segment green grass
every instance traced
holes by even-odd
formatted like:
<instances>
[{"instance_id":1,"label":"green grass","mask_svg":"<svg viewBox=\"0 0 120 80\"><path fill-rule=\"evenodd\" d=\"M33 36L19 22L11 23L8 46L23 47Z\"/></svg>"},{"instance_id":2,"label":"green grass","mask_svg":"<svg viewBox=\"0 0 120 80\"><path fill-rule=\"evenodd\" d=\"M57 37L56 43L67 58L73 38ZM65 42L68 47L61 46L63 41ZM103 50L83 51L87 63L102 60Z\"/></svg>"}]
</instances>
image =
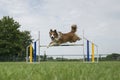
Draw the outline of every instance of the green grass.
<instances>
[{"instance_id":1,"label":"green grass","mask_svg":"<svg viewBox=\"0 0 120 80\"><path fill-rule=\"evenodd\" d=\"M0 62L0 80L119 80L120 78L120 62L105 62L93 63L89 63L73 62L41 62L39 65L38 63L34 64L27 63L7 62Z\"/></svg>"}]
</instances>

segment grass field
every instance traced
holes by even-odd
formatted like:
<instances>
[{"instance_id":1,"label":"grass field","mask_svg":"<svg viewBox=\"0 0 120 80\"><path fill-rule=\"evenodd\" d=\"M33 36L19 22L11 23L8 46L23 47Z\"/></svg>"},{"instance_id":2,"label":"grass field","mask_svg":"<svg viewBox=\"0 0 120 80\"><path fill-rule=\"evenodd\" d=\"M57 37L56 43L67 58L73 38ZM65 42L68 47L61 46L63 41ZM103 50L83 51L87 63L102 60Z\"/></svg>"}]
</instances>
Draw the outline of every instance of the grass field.
<instances>
[{"instance_id":1,"label":"grass field","mask_svg":"<svg viewBox=\"0 0 120 80\"><path fill-rule=\"evenodd\" d=\"M41 62L40 64L36 63L32 64L28 63L16 62L0 62L0 80L120 80L120 62L105 62L93 63L89 63L73 62Z\"/></svg>"}]
</instances>

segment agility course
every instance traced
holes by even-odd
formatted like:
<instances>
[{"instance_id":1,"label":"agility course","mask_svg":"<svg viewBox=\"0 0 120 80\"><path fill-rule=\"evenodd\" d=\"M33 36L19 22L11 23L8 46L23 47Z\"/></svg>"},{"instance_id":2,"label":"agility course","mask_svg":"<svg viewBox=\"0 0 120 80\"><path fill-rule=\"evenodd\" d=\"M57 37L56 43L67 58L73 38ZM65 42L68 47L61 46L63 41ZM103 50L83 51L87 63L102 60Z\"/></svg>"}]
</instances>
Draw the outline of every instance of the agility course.
<instances>
[{"instance_id":1,"label":"agility course","mask_svg":"<svg viewBox=\"0 0 120 80\"><path fill-rule=\"evenodd\" d=\"M83 56L82 54L83 58L83 62L94 62L92 63L97 62L99 61L98 57L99 58L98 50L98 46L96 44L84 37L84 32L83 34L83 38L82 36L83 43L81 44L62 44L58 46L62 46L60 47L64 46L68 47L69 46L81 46L83 50L82 53L83 51ZM40 38L41 40L40 36L40 32L38 32L38 39L34 42L27 46L26 51L26 62L31 62L29 63L36 62L37 62L36 56L37 54L36 55L37 49L37 45L38 47L38 54L39 58L38 56L38 62L40 62L40 51L42 47L46 47L46 49L48 45L41 45L40 42ZM57 46L49 46L52 47L59 47ZM96 55L96 59L95 61L95 57ZM35 47L32 46L33 44L34 46ZM29 52L28 50L29 47ZM38 41L38 45L37 43ZM28 56L29 55L31 56Z\"/></svg>"}]
</instances>

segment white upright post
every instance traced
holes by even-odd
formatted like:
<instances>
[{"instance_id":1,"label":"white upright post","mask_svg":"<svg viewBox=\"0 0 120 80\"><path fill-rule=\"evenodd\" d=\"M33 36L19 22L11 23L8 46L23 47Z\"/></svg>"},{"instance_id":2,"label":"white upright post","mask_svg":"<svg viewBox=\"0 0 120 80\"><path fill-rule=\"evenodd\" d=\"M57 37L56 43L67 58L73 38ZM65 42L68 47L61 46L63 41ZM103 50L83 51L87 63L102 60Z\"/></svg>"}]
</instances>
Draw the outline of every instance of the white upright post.
<instances>
[{"instance_id":1,"label":"white upright post","mask_svg":"<svg viewBox=\"0 0 120 80\"><path fill-rule=\"evenodd\" d=\"M97 50L96 54L97 52L97 63L99 60L99 55L98 50L98 46L96 44L96 50L97 48L96 52Z\"/></svg>"},{"instance_id":2,"label":"white upright post","mask_svg":"<svg viewBox=\"0 0 120 80\"><path fill-rule=\"evenodd\" d=\"M83 31L83 62L85 61L85 57L84 46L85 48L84 41L84 29Z\"/></svg>"},{"instance_id":3,"label":"white upright post","mask_svg":"<svg viewBox=\"0 0 120 80\"><path fill-rule=\"evenodd\" d=\"M26 61L27 63L29 59L28 54L28 47L30 46L27 46L26 49Z\"/></svg>"},{"instance_id":4,"label":"white upright post","mask_svg":"<svg viewBox=\"0 0 120 80\"><path fill-rule=\"evenodd\" d=\"M40 30L38 33L38 56L39 54L38 58L38 62L40 62Z\"/></svg>"}]
</instances>

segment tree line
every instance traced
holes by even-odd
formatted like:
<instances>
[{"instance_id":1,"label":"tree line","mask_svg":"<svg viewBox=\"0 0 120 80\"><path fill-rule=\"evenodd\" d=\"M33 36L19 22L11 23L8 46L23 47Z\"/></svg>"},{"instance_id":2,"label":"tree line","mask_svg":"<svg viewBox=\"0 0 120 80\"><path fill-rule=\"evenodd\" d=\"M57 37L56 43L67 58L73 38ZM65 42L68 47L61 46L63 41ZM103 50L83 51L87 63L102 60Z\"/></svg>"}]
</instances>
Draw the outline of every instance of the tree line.
<instances>
[{"instance_id":1,"label":"tree line","mask_svg":"<svg viewBox=\"0 0 120 80\"><path fill-rule=\"evenodd\" d=\"M64 56L53 58L52 56L50 57L45 54L42 56L40 56L42 61L83 61L82 57L81 59L73 59L65 58ZM113 53L109 54L107 56L107 53L105 57L102 57L100 54L99 57L99 61L120 61L120 54L118 53ZM97 57L95 57L96 62L97 61ZM87 58L84 59L87 60Z\"/></svg>"},{"instance_id":2,"label":"tree line","mask_svg":"<svg viewBox=\"0 0 120 80\"><path fill-rule=\"evenodd\" d=\"M12 17L6 16L5 16L1 19L0 20L0 61L5 60L6 60L10 57L15 57L20 58L21 56L21 58L25 56L25 50L27 46L31 43L32 43L32 39L33 40L30 34L30 31L20 31L21 24L20 26L19 22L15 21Z\"/></svg>"}]
</instances>

